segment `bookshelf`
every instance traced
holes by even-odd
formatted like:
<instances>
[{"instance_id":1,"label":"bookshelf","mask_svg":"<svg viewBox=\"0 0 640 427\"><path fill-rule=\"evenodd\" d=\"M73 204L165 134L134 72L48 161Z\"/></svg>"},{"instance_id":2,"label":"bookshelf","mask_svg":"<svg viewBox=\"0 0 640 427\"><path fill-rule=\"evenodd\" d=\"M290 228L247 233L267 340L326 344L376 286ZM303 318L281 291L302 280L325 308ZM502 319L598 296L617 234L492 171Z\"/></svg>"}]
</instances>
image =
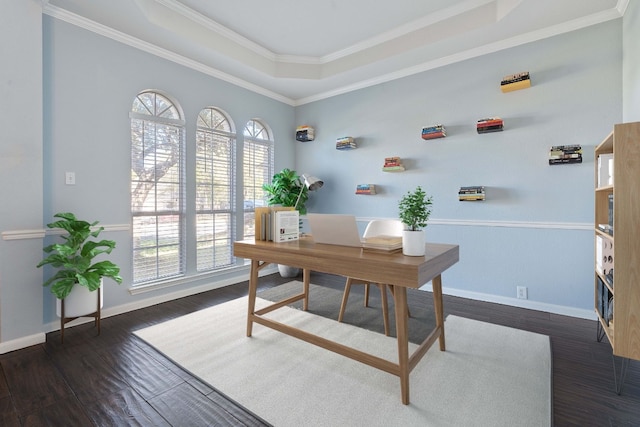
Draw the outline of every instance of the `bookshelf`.
<instances>
[{"instance_id":1,"label":"bookshelf","mask_svg":"<svg viewBox=\"0 0 640 427\"><path fill-rule=\"evenodd\" d=\"M640 198L637 194L640 190L640 122L615 125L613 130L595 149L595 259L595 308L598 318L598 341L607 336L613 350L613 355L623 358L620 379L616 378L617 393L621 392L629 359L640 360L640 255Z\"/></svg>"}]
</instances>

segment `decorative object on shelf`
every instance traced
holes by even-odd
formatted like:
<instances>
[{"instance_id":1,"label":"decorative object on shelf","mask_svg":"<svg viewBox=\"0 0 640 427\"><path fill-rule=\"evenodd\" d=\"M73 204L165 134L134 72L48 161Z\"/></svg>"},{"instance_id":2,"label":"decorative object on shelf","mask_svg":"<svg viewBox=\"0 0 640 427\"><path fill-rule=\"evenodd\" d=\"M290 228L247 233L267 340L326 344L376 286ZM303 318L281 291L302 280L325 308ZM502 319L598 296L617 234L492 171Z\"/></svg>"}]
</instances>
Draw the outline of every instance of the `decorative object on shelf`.
<instances>
[{"instance_id":1,"label":"decorative object on shelf","mask_svg":"<svg viewBox=\"0 0 640 427\"><path fill-rule=\"evenodd\" d=\"M422 139L427 140L441 138L446 137L446 128L441 124L422 128Z\"/></svg>"},{"instance_id":2,"label":"decorative object on shelf","mask_svg":"<svg viewBox=\"0 0 640 427\"><path fill-rule=\"evenodd\" d=\"M386 172L400 172L405 171L405 169L401 162L400 157L386 157L385 160L382 170Z\"/></svg>"},{"instance_id":3,"label":"decorative object on shelf","mask_svg":"<svg viewBox=\"0 0 640 427\"><path fill-rule=\"evenodd\" d=\"M306 125L302 125L304 126L298 126L296 130L296 140L302 142L313 141L315 137L314 131L313 127Z\"/></svg>"},{"instance_id":4,"label":"decorative object on shelf","mask_svg":"<svg viewBox=\"0 0 640 427\"><path fill-rule=\"evenodd\" d=\"M485 200L485 186L465 186L460 188L459 193L459 201L481 201Z\"/></svg>"},{"instance_id":5,"label":"decorative object on shelf","mask_svg":"<svg viewBox=\"0 0 640 427\"><path fill-rule=\"evenodd\" d=\"M530 87L531 85L530 75L528 71L524 71L516 74L508 75L503 78L501 82L501 91L505 93Z\"/></svg>"},{"instance_id":6,"label":"decorative object on shelf","mask_svg":"<svg viewBox=\"0 0 640 427\"><path fill-rule=\"evenodd\" d=\"M336 140L336 149L339 150L348 150L357 148L357 145L353 137L341 137Z\"/></svg>"},{"instance_id":7,"label":"decorative object on shelf","mask_svg":"<svg viewBox=\"0 0 640 427\"><path fill-rule=\"evenodd\" d=\"M578 163L582 163L582 149L581 145L562 145L560 146L551 146L549 153L549 165L564 164Z\"/></svg>"},{"instance_id":8,"label":"decorative object on shelf","mask_svg":"<svg viewBox=\"0 0 640 427\"><path fill-rule=\"evenodd\" d=\"M504 126L503 120L499 117L489 117L491 118L486 118L478 120L476 129L478 134L494 132L502 131Z\"/></svg>"},{"instance_id":9,"label":"decorative object on shelf","mask_svg":"<svg viewBox=\"0 0 640 427\"><path fill-rule=\"evenodd\" d=\"M373 184L358 184L356 190L355 194L371 195L375 195L376 193L375 185Z\"/></svg>"},{"instance_id":10,"label":"decorative object on shelf","mask_svg":"<svg viewBox=\"0 0 640 427\"><path fill-rule=\"evenodd\" d=\"M598 156L597 161L597 179L598 177L597 187L602 187L610 185L614 185L613 176L614 176L613 155L612 153L603 153Z\"/></svg>"},{"instance_id":11,"label":"decorative object on shelf","mask_svg":"<svg viewBox=\"0 0 640 427\"><path fill-rule=\"evenodd\" d=\"M413 192L409 191L402 197L399 203L399 218L406 227L402 236L402 250L404 255L411 256L423 256L425 253L425 235L423 229L427 226L427 222L431 212L431 207L433 202L432 196L428 196L419 185Z\"/></svg>"},{"instance_id":12,"label":"decorative object on shelf","mask_svg":"<svg viewBox=\"0 0 640 427\"><path fill-rule=\"evenodd\" d=\"M102 292L103 277L110 277L120 285L123 279L119 276L120 268L110 261L106 260L94 262L94 258L102 254L110 254L117 244L112 240L90 240L98 237L104 227L95 227L99 221L91 223L77 219L73 213L58 213L53 216L61 219L46 225L51 229L64 229L67 233L61 236L64 242L52 244L45 247L43 251L49 255L38 264L38 268L48 264L57 269L56 273L42 284L46 287L51 285L51 291L57 298L57 314L61 320L61 343L64 339L64 325L69 322L79 317L93 317L100 334L100 311L103 305Z\"/></svg>"}]
</instances>

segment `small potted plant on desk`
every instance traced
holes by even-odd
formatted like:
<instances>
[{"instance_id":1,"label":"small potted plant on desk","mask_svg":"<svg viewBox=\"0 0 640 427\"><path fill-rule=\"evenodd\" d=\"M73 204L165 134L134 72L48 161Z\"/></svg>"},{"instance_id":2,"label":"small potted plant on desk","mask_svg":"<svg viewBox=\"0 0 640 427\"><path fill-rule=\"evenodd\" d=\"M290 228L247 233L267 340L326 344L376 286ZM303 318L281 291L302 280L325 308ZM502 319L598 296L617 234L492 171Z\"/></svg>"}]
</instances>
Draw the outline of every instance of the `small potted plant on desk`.
<instances>
[{"instance_id":1,"label":"small potted plant on desk","mask_svg":"<svg viewBox=\"0 0 640 427\"><path fill-rule=\"evenodd\" d=\"M92 229L98 222L89 223L78 219L71 213L58 213L53 216L61 219L46 225L51 229L64 229L67 233L61 236L64 242L52 244L45 247L43 251L49 255L38 264L38 268L48 264L57 269L56 273L42 284L46 287L51 285L51 292L58 298L56 313L61 319L61 341L64 341L64 324L79 317L94 317L100 333L100 313L103 303L102 297L103 293L102 284L104 277L110 277L120 285L123 279L119 276L120 268L110 261L105 260L94 263L94 258L103 253L109 254L115 247L115 241L109 240L94 241L89 238L97 238L104 227Z\"/></svg>"},{"instance_id":2,"label":"small potted plant on desk","mask_svg":"<svg viewBox=\"0 0 640 427\"><path fill-rule=\"evenodd\" d=\"M409 256L423 256L425 253L425 238L423 229L427 226L428 219L431 213L432 197L427 195L419 185L413 192L409 191L403 196L399 203L399 217L401 221L406 227L403 233L402 241L403 249L403 254Z\"/></svg>"},{"instance_id":3,"label":"small potted plant on desk","mask_svg":"<svg viewBox=\"0 0 640 427\"><path fill-rule=\"evenodd\" d=\"M305 203L308 199L308 190L301 178L296 171L286 168L273 176L271 184L264 184L263 189L269 194L267 202L271 206L277 205L287 207L295 207L302 215L306 214L306 208ZM298 276L300 272L299 268L282 265L277 266L282 277L289 278Z\"/></svg>"}]
</instances>

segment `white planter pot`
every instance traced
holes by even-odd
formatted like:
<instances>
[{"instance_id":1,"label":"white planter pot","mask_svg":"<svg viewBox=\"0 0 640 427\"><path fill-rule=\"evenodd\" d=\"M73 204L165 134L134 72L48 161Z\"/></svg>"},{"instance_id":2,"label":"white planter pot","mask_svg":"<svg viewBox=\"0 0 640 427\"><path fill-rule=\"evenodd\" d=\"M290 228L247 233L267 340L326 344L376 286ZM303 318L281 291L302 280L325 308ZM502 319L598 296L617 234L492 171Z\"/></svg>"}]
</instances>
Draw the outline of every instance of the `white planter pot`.
<instances>
[{"instance_id":1,"label":"white planter pot","mask_svg":"<svg viewBox=\"0 0 640 427\"><path fill-rule=\"evenodd\" d=\"M425 256L425 235L423 230L415 231L403 230L402 241L402 250L404 255L409 256Z\"/></svg>"},{"instance_id":2,"label":"white planter pot","mask_svg":"<svg viewBox=\"0 0 640 427\"><path fill-rule=\"evenodd\" d=\"M296 267L286 266L287 265L278 264L278 268L280 275L284 278L291 278L296 277L300 274L300 269Z\"/></svg>"},{"instance_id":3,"label":"white planter pot","mask_svg":"<svg viewBox=\"0 0 640 427\"><path fill-rule=\"evenodd\" d=\"M103 307L103 285L96 291L91 292L84 286L77 284L72 289L71 293L65 298L65 312L64 314L66 318L75 317L80 317L95 313L97 310L98 304L97 306L98 291L100 294L100 308ZM56 313L58 317L62 317L61 308L61 300L57 299L56 304Z\"/></svg>"}]
</instances>

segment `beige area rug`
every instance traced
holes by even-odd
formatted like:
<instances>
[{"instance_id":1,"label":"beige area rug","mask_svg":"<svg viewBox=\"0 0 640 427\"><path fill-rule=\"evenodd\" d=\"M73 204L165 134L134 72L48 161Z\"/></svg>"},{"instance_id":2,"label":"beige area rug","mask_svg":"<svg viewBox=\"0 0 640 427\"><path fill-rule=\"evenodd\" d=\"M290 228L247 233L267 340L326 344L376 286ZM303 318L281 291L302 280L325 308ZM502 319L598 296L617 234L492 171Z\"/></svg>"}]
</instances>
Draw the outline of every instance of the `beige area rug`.
<instances>
[{"instance_id":1,"label":"beige area rug","mask_svg":"<svg viewBox=\"0 0 640 427\"><path fill-rule=\"evenodd\" d=\"M247 298L243 297L160 324L140 330L136 334L185 369L275 426L549 426L552 420L551 397L551 347L547 336L448 315L445 324L447 351L441 352L436 343L410 374L410 405L401 404L399 378L350 359L254 323L253 337L246 337ZM397 346L394 338L288 307L269 313L268 317L397 362ZM257 308L269 305L268 301L257 298ZM410 343L410 353L416 347Z\"/></svg>"}]
</instances>

